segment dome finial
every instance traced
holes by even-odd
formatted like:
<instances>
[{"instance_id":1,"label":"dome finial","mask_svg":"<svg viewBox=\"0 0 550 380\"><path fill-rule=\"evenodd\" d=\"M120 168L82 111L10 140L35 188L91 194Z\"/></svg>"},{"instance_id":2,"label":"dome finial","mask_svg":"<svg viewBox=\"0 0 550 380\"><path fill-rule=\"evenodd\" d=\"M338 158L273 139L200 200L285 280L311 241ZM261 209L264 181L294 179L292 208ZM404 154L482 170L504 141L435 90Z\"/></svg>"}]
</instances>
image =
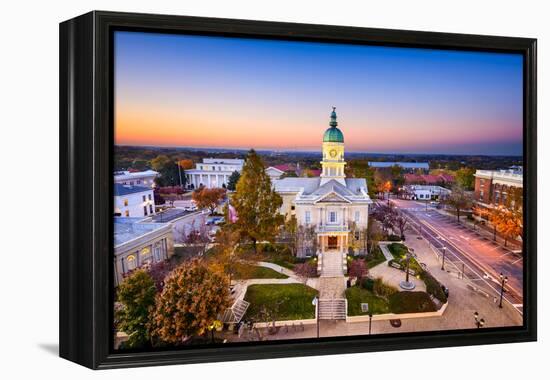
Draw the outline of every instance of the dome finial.
<instances>
[{"instance_id":1,"label":"dome finial","mask_svg":"<svg viewBox=\"0 0 550 380\"><path fill-rule=\"evenodd\" d=\"M329 125L334 128L336 127L338 123L336 122L337 118L335 110L337 108L334 106L331 108L333 109L331 114L330 121Z\"/></svg>"}]
</instances>

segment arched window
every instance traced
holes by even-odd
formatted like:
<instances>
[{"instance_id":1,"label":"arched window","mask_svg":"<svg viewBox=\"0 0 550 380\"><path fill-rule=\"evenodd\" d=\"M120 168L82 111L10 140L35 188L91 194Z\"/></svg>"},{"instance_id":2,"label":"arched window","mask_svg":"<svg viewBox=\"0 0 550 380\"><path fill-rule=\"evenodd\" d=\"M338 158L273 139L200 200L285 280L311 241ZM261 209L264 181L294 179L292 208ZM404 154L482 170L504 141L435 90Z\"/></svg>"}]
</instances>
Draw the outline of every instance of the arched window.
<instances>
[{"instance_id":1,"label":"arched window","mask_svg":"<svg viewBox=\"0 0 550 380\"><path fill-rule=\"evenodd\" d=\"M152 260L151 252L151 248L149 247L144 247L140 252L140 258L141 263L145 264L146 263L150 263Z\"/></svg>"},{"instance_id":2,"label":"arched window","mask_svg":"<svg viewBox=\"0 0 550 380\"><path fill-rule=\"evenodd\" d=\"M128 271L130 271L136 269L137 265L136 257L134 255L130 255L126 257Z\"/></svg>"}]
</instances>

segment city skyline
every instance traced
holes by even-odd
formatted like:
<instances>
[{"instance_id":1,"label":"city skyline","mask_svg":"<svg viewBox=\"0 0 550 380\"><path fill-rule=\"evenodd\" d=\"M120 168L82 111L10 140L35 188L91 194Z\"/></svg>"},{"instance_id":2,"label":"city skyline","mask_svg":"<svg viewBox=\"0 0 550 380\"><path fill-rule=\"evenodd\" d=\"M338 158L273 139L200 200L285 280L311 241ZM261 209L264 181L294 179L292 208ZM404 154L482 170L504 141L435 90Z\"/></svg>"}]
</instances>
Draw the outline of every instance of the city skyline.
<instances>
[{"instance_id":1,"label":"city skyline","mask_svg":"<svg viewBox=\"0 0 550 380\"><path fill-rule=\"evenodd\" d=\"M125 32L116 32L115 37L115 144L122 145L199 148L316 151L328 124L331 107L337 106L339 126L345 135L347 151L389 154L451 154L522 155L522 60L520 55L495 53L342 45L323 43L297 42Z\"/></svg>"}]
</instances>

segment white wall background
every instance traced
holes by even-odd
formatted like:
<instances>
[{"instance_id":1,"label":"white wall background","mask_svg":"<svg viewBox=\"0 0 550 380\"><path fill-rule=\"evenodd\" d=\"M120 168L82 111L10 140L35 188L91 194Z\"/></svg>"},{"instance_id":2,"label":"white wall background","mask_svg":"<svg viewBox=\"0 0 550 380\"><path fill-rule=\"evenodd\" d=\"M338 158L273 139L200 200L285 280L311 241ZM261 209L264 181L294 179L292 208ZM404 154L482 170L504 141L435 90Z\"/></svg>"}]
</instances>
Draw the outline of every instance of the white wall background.
<instances>
[{"instance_id":1,"label":"white wall background","mask_svg":"<svg viewBox=\"0 0 550 380\"><path fill-rule=\"evenodd\" d=\"M158 0L90 1L3 1L0 40L2 49L0 91L2 102L0 117L0 156L4 173L1 189L4 207L0 218L2 242L0 286L0 378L59 378L160 379L165 378L202 379L258 379L337 378L476 379L543 378L550 350L547 313L550 290L544 276L547 271L549 245L542 234L550 229L548 218L539 217L540 244L539 249L539 343L424 350L195 365L94 372L57 358L58 316L58 180L58 128L58 22L95 9L143 12L371 27L534 37L539 38L539 203L539 216L550 214L549 203L543 197L548 194L550 153L542 148L549 145L547 114L550 60L548 53L550 43L549 10L545 1L424 1L420 0L366 1L231 0L171 1Z\"/></svg>"}]
</instances>

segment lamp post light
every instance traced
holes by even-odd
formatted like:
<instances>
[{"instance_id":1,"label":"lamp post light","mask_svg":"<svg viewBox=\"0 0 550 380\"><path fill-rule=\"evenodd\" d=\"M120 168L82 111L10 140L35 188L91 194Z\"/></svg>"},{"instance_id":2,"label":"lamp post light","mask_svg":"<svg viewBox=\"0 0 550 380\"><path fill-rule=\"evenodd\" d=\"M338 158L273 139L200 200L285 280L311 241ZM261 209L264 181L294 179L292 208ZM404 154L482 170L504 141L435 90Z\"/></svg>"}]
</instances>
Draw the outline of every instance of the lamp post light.
<instances>
[{"instance_id":1,"label":"lamp post light","mask_svg":"<svg viewBox=\"0 0 550 380\"><path fill-rule=\"evenodd\" d=\"M410 260L413 255L414 251L411 247L409 249L406 255L406 266L405 271L406 275L405 280L400 282L400 287L405 290L411 290L415 288L415 284L409 281Z\"/></svg>"},{"instance_id":2,"label":"lamp post light","mask_svg":"<svg viewBox=\"0 0 550 380\"><path fill-rule=\"evenodd\" d=\"M446 251L447 247L445 246L442 247L443 252L442 259L442 263L441 270L445 270L444 266L446 255Z\"/></svg>"},{"instance_id":3,"label":"lamp post light","mask_svg":"<svg viewBox=\"0 0 550 380\"><path fill-rule=\"evenodd\" d=\"M508 277L503 275L504 274L500 273L500 278L501 284L500 295L499 308L502 308L503 294L505 291L504 287L505 285L508 281Z\"/></svg>"},{"instance_id":4,"label":"lamp post light","mask_svg":"<svg viewBox=\"0 0 550 380\"><path fill-rule=\"evenodd\" d=\"M371 331L372 319L372 315L373 317L372 313L370 313L368 314L369 318L369 335L371 335Z\"/></svg>"},{"instance_id":5,"label":"lamp post light","mask_svg":"<svg viewBox=\"0 0 550 380\"><path fill-rule=\"evenodd\" d=\"M475 323L478 329L484 326L485 322L485 321L483 318L479 318L479 313L477 311L473 313L475 314L474 315Z\"/></svg>"},{"instance_id":6,"label":"lamp post light","mask_svg":"<svg viewBox=\"0 0 550 380\"><path fill-rule=\"evenodd\" d=\"M312 301L312 305L316 306L316 315L317 333L317 337L318 339L320 335L319 326L319 299L316 295Z\"/></svg>"}]
</instances>

